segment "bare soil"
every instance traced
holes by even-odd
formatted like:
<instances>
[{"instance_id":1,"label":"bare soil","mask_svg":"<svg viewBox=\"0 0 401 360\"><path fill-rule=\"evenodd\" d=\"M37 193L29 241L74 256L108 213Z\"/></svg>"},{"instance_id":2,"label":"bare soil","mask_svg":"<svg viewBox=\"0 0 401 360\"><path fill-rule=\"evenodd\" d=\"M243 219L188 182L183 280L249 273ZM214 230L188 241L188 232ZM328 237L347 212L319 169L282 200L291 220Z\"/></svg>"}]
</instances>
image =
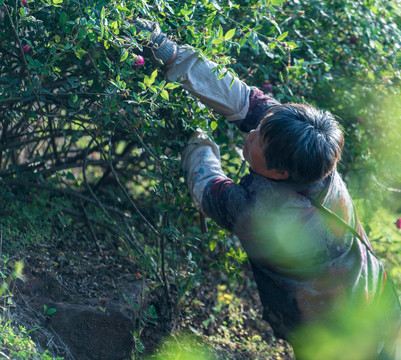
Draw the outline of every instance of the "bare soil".
<instances>
[{"instance_id":1,"label":"bare soil","mask_svg":"<svg viewBox=\"0 0 401 360\"><path fill-rule=\"evenodd\" d=\"M25 282L17 281L14 288L14 305L12 312L15 322L33 330L30 334L40 350L49 349L53 355L66 359L99 360L135 359L158 353L164 338L170 334L190 333L209 345L217 359L292 359L291 348L284 342L274 338L271 328L261 318L260 304L249 267L244 267L243 284L227 288L218 269L206 268L207 279L204 284L188 295L182 306L177 307L174 301L176 297L175 290L171 285L168 299L163 286L155 286L154 282L146 280L131 255L122 255L118 249L105 251L101 256L97 250L66 249L62 244L58 246L35 246L13 255L24 261ZM152 307L156 313L152 317L149 311ZM226 294L227 302L222 301L222 294Z\"/></svg>"}]
</instances>

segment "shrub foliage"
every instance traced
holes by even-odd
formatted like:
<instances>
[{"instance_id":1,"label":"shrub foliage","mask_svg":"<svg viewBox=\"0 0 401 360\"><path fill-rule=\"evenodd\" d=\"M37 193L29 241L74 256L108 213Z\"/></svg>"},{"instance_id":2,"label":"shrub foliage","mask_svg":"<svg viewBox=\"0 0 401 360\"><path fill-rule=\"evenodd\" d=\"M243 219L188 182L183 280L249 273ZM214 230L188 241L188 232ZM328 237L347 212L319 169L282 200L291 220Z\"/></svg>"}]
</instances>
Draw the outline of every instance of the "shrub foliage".
<instances>
[{"instance_id":1,"label":"shrub foliage","mask_svg":"<svg viewBox=\"0 0 401 360\"><path fill-rule=\"evenodd\" d=\"M232 178L237 179L246 171L235 149L242 144L242 135L180 88L179 83L165 83L162 71L146 61L145 66L136 66L135 61L147 39L136 36L131 21L139 17L159 21L163 31L179 44L188 44L196 47L201 55L236 73L249 84L261 87L282 102L308 102L332 111L338 116L347 134L347 146L341 167L346 176L356 173L365 184L373 175L387 186L396 187L399 182L400 165L394 154L400 154L400 134L392 135L390 147L388 129L397 128L400 115L390 98L399 96L401 55L400 44L401 7L397 1L367 0L363 1L235 0L224 2L201 0L110 1L94 0L0 0L0 114L1 124L0 161L2 222L10 238L19 238L21 232L31 232L39 223L52 228L56 236L71 241L68 229L72 227L83 229L81 237L94 239L99 252L113 245L133 253L149 278L157 279L163 284L168 300L171 296L169 284L174 283L179 299L201 281L200 266L203 252L216 247L221 252L218 264L235 275L245 255L232 249L233 244L227 235L212 224L209 234L202 234L198 225L198 216L191 203L180 173L180 152L190 131L199 126L212 133L222 147L223 165ZM17 198L31 204L32 214L12 214L7 211ZM17 230L11 226L14 219L25 218L25 227Z\"/></svg>"}]
</instances>

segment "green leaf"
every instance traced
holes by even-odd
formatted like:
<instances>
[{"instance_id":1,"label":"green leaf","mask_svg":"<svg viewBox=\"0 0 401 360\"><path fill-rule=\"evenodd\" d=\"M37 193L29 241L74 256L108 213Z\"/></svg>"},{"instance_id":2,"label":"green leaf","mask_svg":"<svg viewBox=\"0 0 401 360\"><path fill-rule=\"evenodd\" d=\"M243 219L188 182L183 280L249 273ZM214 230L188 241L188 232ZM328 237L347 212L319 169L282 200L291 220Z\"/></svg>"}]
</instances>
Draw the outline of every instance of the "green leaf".
<instances>
[{"instance_id":1,"label":"green leaf","mask_svg":"<svg viewBox=\"0 0 401 360\"><path fill-rule=\"evenodd\" d=\"M59 4L63 3L63 0L53 0L53 4Z\"/></svg>"},{"instance_id":2,"label":"green leaf","mask_svg":"<svg viewBox=\"0 0 401 360\"><path fill-rule=\"evenodd\" d=\"M295 43L293 42L287 42L287 47L288 45L291 49L295 49L299 46Z\"/></svg>"},{"instance_id":3,"label":"green leaf","mask_svg":"<svg viewBox=\"0 0 401 360\"><path fill-rule=\"evenodd\" d=\"M216 45L223 43L223 40L221 39L215 38L217 39L213 39L212 43Z\"/></svg>"},{"instance_id":4,"label":"green leaf","mask_svg":"<svg viewBox=\"0 0 401 360\"><path fill-rule=\"evenodd\" d=\"M258 41L258 43L262 48L266 55L271 58L274 59L274 54L270 51L269 50L269 46L267 46L264 42L260 41Z\"/></svg>"},{"instance_id":5,"label":"green leaf","mask_svg":"<svg viewBox=\"0 0 401 360\"><path fill-rule=\"evenodd\" d=\"M126 60L129 54L130 53L126 50L125 49L123 53L122 54L122 55L120 59L120 62L122 62Z\"/></svg>"},{"instance_id":6,"label":"green leaf","mask_svg":"<svg viewBox=\"0 0 401 360\"><path fill-rule=\"evenodd\" d=\"M79 40L83 40L85 38L87 31L86 33L86 29L81 29L79 33Z\"/></svg>"},{"instance_id":7,"label":"green leaf","mask_svg":"<svg viewBox=\"0 0 401 360\"><path fill-rule=\"evenodd\" d=\"M215 1L213 0L211 1L210 1L215 8L219 11L222 9L219 4Z\"/></svg>"},{"instance_id":8,"label":"green leaf","mask_svg":"<svg viewBox=\"0 0 401 360\"><path fill-rule=\"evenodd\" d=\"M105 13L105 9L106 8L102 7L101 14L101 23L100 21L101 31L100 38L102 39L104 36L105 29L104 27Z\"/></svg>"},{"instance_id":9,"label":"green leaf","mask_svg":"<svg viewBox=\"0 0 401 360\"><path fill-rule=\"evenodd\" d=\"M26 55L26 59L27 59L31 68L39 68L43 65L42 64L39 60L35 59L34 59L28 55Z\"/></svg>"},{"instance_id":10,"label":"green leaf","mask_svg":"<svg viewBox=\"0 0 401 360\"><path fill-rule=\"evenodd\" d=\"M277 41L281 41L285 39L287 37L288 33L288 31L287 31L283 33L277 38Z\"/></svg>"},{"instance_id":11,"label":"green leaf","mask_svg":"<svg viewBox=\"0 0 401 360\"><path fill-rule=\"evenodd\" d=\"M275 26L279 33L281 34L282 32L278 24L277 23L274 19L271 19L270 22L271 23Z\"/></svg>"},{"instance_id":12,"label":"green leaf","mask_svg":"<svg viewBox=\"0 0 401 360\"><path fill-rule=\"evenodd\" d=\"M82 59L83 56L87 54L87 53L88 52L83 49L79 49L75 51L74 52L77 57L77 58Z\"/></svg>"},{"instance_id":13,"label":"green leaf","mask_svg":"<svg viewBox=\"0 0 401 360\"><path fill-rule=\"evenodd\" d=\"M214 131L217 127L218 125L216 121L212 121L210 125L211 130Z\"/></svg>"},{"instance_id":14,"label":"green leaf","mask_svg":"<svg viewBox=\"0 0 401 360\"><path fill-rule=\"evenodd\" d=\"M219 75L218 80L220 80L227 76L228 71L224 71L226 72L223 72Z\"/></svg>"},{"instance_id":15,"label":"green leaf","mask_svg":"<svg viewBox=\"0 0 401 360\"><path fill-rule=\"evenodd\" d=\"M280 6L287 0L271 0L271 5L276 6Z\"/></svg>"},{"instance_id":16,"label":"green leaf","mask_svg":"<svg viewBox=\"0 0 401 360\"><path fill-rule=\"evenodd\" d=\"M169 99L169 95L168 93L164 88L161 92L161 94L162 98L163 98L168 101Z\"/></svg>"},{"instance_id":17,"label":"green leaf","mask_svg":"<svg viewBox=\"0 0 401 360\"><path fill-rule=\"evenodd\" d=\"M227 31L224 37L225 40L228 41L232 39L235 34L236 30L237 29L231 29Z\"/></svg>"},{"instance_id":18,"label":"green leaf","mask_svg":"<svg viewBox=\"0 0 401 360\"><path fill-rule=\"evenodd\" d=\"M222 26L220 25L218 29L217 35L219 38L223 38L223 34L224 34Z\"/></svg>"},{"instance_id":19,"label":"green leaf","mask_svg":"<svg viewBox=\"0 0 401 360\"><path fill-rule=\"evenodd\" d=\"M165 87L165 89L174 89L181 86L181 85L177 83L171 82L172 83L168 83Z\"/></svg>"},{"instance_id":20,"label":"green leaf","mask_svg":"<svg viewBox=\"0 0 401 360\"><path fill-rule=\"evenodd\" d=\"M157 76L158 72L157 68L156 70L153 71L150 78L148 83L147 85L149 86L153 84Z\"/></svg>"},{"instance_id":21,"label":"green leaf","mask_svg":"<svg viewBox=\"0 0 401 360\"><path fill-rule=\"evenodd\" d=\"M149 89L152 93L157 94L158 92L157 88L153 86L149 87Z\"/></svg>"},{"instance_id":22,"label":"green leaf","mask_svg":"<svg viewBox=\"0 0 401 360\"><path fill-rule=\"evenodd\" d=\"M244 36L242 36L239 41L240 48L241 46L242 48L245 44L247 40L248 39Z\"/></svg>"},{"instance_id":23,"label":"green leaf","mask_svg":"<svg viewBox=\"0 0 401 360\"><path fill-rule=\"evenodd\" d=\"M375 76L373 72L368 72L367 74L368 78L372 81L375 81Z\"/></svg>"},{"instance_id":24,"label":"green leaf","mask_svg":"<svg viewBox=\"0 0 401 360\"><path fill-rule=\"evenodd\" d=\"M76 180L75 176L74 175L70 170L68 173L67 171L66 177L67 179L72 180Z\"/></svg>"},{"instance_id":25,"label":"green leaf","mask_svg":"<svg viewBox=\"0 0 401 360\"><path fill-rule=\"evenodd\" d=\"M185 4L184 8L183 8L179 11L185 16L187 16L191 14L192 12L192 8L188 9L187 4Z\"/></svg>"},{"instance_id":26,"label":"green leaf","mask_svg":"<svg viewBox=\"0 0 401 360\"><path fill-rule=\"evenodd\" d=\"M54 314L57 310L55 308L52 308L48 309L46 314L49 315L50 315Z\"/></svg>"},{"instance_id":27,"label":"green leaf","mask_svg":"<svg viewBox=\"0 0 401 360\"><path fill-rule=\"evenodd\" d=\"M217 244L217 241L214 239L213 238L210 242L210 250L212 251L216 248Z\"/></svg>"},{"instance_id":28,"label":"green leaf","mask_svg":"<svg viewBox=\"0 0 401 360\"><path fill-rule=\"evenodd\" d=\"M60 16L59 21L59 25L61 25L61 26L65 24L66 23L68 18L67 13L63 11Z\"/></svg>"}]
</instances>

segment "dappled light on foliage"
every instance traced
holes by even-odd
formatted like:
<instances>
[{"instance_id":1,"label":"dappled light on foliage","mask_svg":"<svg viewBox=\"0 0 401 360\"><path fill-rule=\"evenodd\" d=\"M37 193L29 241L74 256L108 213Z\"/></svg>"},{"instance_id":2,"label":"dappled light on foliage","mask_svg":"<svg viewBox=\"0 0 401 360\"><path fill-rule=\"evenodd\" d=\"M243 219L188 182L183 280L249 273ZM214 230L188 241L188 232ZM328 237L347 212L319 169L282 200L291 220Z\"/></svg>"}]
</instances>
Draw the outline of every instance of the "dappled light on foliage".
<instances>
[{"instance_id":1,"label":"dappled light on foliage","mask_svg":"<svg viewBox=\"0 0 401 360\"><path fill-rule=\"evenodd\" d=\"M167 339L161 344L160 349L156 355L151 356L146 359L167 360L215 360L218 358L213 356L213 352L204 344L199 339L187 334L182 334Z\"/></svg>"},{"instance_id":2,"label":"dappled light on foliage","mask_svg":"<svg viewBox=\"0 0 401 360\"><path fill-rule=\"evenodd\" d=\"M282 214L278 213L266 220L266 217L255 215L254 219L256 232L257 243L256 247L253 251L255 252L254 257L258 254L269 259L270 262L276 266L295 269L299 267L306 268L316 262L319 250L319 238L304 224L299 220L291 218L288 214Z\"/></svg>"},{"instance_id":3,"label":"dappled light on foliage","mask_svg":"<svg viewBox=\"0 0 401 360\"><path fill-rule=\"evenodd\" d=\"M371 304L367 306L359 302L353 304L339 300L327 314L323 314L315 322L301 327L292 335L295 346L297 346L300 357L311 360L328 359L361 360L376 359L379 351L382 351L389 356L393 352L394 340L398 337L398 353L401 349L401 334L397 334L397 329L399 325L399 319L396 311L394 313L388 313L388 317L383 318L383 312L393 305L388 297L384 296L380 302Z\"/></svg>"},{"instance_id":4,"label":"dappled light on foliage","mask_svg":"<svg viewBox=\"0 0 401 360\"><path fill-rule=\"evenodd\" d=\"M401 133L400 129L401 113L400 93L390 96L386 99L378 110L378 116L376 115L377 130L372 151L377 152L378 160L377 179L382 183L386 184L391 188L398 187L399 192L401 193L401 181L400 177L401 171L401 163L399 155L401 152Z\"/></svg>"},{"instance_id":5,"label":"dappled light on foliage","mask_svg":"<svg viewBox=\"0 0 401 360\"><path fill-rule=\"evenodd\" d=\"M5 298L11 297L12 295L11 291L10 286L15 279L24 279L23 272L23 261L17 261L13 264L11 261L7 261L7 258L2 258L3 268L0 272L2 282L0 285L0 298L4 297ZM12 267L12 269L9 268Z\"/></svg>"}]
</instances>

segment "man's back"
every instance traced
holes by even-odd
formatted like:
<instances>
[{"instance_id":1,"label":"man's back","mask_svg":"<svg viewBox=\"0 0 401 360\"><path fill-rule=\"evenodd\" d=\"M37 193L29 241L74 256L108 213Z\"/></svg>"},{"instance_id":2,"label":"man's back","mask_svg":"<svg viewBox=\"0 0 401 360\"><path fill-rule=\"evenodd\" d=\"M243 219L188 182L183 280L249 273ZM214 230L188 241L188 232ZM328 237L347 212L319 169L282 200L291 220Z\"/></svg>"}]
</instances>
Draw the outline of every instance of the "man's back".
<instances>
[{"instance_id":1,"label":"man's back","mask_svg":"<svg viewBox=\"0 0 401 360\"><path fill-rule=\"evenodd\" d=\"M316 317L333 308L335 302L345 296L351 300L369 302L382 288L385 281L385 274L382 264L370 254L366 247L340 224L325 215L310 203L308 197L323 203L353 226L357 224L362 236L365 236L355 216L352 202L344 183L336 170L331 175L322 181L306 188L297 188L285 182L273 181L255 174L246 175L239 185L226 182L225 187L218 182L211 182L206 188L203 196L202 207L206 214L238 236L250 260L264 309L264 317L271 325L279 337L286 338L293 328Z\"/></svg>"}]
</instances>

